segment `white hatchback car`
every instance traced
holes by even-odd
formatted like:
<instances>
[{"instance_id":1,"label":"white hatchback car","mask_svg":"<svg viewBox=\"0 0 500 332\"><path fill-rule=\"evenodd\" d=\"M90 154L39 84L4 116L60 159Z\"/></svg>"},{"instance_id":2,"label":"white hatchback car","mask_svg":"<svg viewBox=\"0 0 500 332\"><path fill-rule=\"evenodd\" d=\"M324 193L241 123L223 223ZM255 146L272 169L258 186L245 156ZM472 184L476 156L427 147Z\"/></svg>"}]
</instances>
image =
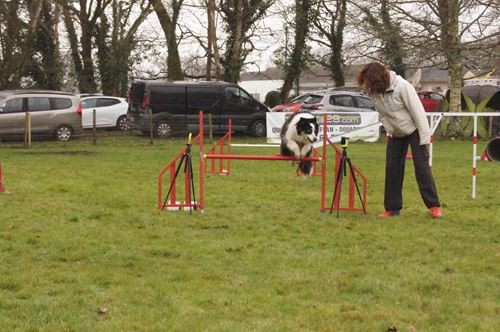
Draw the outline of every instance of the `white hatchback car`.
<instances>
[{"instance_id":1,"label":"white hatchback car","mask_svg":"<svg viewBox=\"0 0 500 332\"><path fill-rule=\"evenodd\" d=\"M126 123L126 117L128 106L127 100L125 98L109 96L93 95L95 96L88 96L80 98L83 110L82 115L82 128L93 128L93 110L96 109L96 127L99 128L112 127L124 131L129 129Z\"/></svg>"}]
</instances>

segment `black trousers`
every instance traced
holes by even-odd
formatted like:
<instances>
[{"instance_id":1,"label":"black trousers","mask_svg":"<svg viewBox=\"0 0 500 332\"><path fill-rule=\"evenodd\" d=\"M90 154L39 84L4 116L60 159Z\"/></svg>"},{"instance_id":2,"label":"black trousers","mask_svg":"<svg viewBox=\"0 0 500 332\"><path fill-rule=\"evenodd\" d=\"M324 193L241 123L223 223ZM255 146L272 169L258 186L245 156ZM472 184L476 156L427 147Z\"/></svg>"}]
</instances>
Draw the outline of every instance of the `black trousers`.
<instances>
[{"instance_id":1,"label":"black trousers","mask_svg":"<svg viewBox=\"0 0 500 332\"><path fill-rule=\"evenodd\" d=\"M408 147L410 144L412 152L416 178L421 196L427 208L436 207L440 206L439 200L435 183L429 167L429 153L427 145L419 145L420 138L417 130L408 136L404 137L390 137L386 149L386 166L385 183L384 206L386 211L398 211L402 209L403 204L402 193L405 168L406 155L408 151Z\"/></svg>"}]
</instances>

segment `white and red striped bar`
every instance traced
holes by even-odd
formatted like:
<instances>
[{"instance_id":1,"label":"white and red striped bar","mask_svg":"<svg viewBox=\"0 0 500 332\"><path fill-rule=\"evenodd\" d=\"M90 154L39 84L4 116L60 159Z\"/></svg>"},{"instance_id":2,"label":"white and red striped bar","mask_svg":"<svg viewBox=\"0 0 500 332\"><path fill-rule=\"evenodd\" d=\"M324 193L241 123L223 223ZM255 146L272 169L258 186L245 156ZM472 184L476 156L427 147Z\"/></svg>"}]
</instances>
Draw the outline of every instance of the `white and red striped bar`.
<instances>
[{"instance_id":1,"label":"white and red striped bar","mask_svg":"<svg viewBox=\"0 0 500 332\"><path fill-rule=\"evenodd\" d=\"M284 156L280 155L236 155L214 154L205 154L204 157L206 159L221 159L244 160L262 160L285 161L320 161L323 159L320 157L308 157L301 159L297 159L293 157Z\"/></svg>"}]
</instances>

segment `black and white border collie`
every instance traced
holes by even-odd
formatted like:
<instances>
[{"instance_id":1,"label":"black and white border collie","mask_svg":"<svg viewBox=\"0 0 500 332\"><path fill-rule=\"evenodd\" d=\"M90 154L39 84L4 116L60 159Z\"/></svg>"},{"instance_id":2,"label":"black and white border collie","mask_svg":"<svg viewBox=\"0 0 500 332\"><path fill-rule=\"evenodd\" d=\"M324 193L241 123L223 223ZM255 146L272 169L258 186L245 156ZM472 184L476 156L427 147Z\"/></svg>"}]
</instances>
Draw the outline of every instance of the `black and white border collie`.
<instances>
[{"instance_id":1,"label":"black and white border collie","mask_svg":"<svg viewBox=\"0 0 500 332\"><path fill-rule=\"evenodd\" d=\"M308 112L303 111L295 113L286 120L281 130L281 155L294 157L296 159L302 159L311 155L313 147L313 143L318 140L318 134L319 126L314 115ZM300 160L298 168L304 176L310 176L313 170L312 163L313 162Z\"/></svg>"}]
</instances>

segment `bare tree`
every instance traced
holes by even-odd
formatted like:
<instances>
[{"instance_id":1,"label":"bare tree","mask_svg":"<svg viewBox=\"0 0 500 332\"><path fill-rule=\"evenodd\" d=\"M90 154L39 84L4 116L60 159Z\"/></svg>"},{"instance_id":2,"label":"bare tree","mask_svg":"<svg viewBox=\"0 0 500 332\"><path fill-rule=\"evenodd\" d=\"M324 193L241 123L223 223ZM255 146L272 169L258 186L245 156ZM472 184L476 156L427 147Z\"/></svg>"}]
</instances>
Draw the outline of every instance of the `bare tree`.
<instances>
[{"instance_id":1,"label":"bare tree","mask_svg":"<svg viewBox=\"0 0 500 332\"><path fill-rule=\"evenodd\" d=\"M500 32L498 22L499 6L498 2L486 2L479 0L460 1L456 0L416 0L394 5L395 10L405 18L414 31L421 31L419 36L414 36L414 46L422 50L421 57L428 63L441 66L449 71L449 79L450 97L449 110L453 112L461 112L461 95L460 88L462 84L463 68L464 64L473 66L477 64L469 51L475 49L478 53L487 54L498 47ZM451 123L448 129L448 135L463 135L459 119Z\"/></svg>"},{"instance_id":2,"label":"bare tree","mask_svg":"<svg viewBox=\"0 0 500 332\"><path fill-rule=\"evenodd\" d=\"M148 0L133 0L128 2L113 0L111 4L111 23L109 21L107 13L103 12L100 21L95 30L96 38L97 54L99 61L99 69L101 81L102 93L109 95L116 95L125 96L128 89L128 76L132 51L137 43L135 36L139 28L151 11L151 5ZM134 12L139 14L131 18Z\"/></svg>"},{"instance_id":3,"label":"bare tree","mask_svg":"<svg viewBox=\"0 0 500 332\"><path fill-rule=\"evenodd\" d=\"M288 57L288 45L285 45L285 55L283 57L283 62L281 66L284 72L284 78L282 87L280 93L280 97L281 101L286 101L294 83L298 81L303 69L305 69L307 61L308 49L306 45L306 41L309 31L308 25L311 13L313 2L312 0L295 0L294 11L294 20L293 24L294 30L294 40L290 55Z\"/></svg>"},{"instance_id":4,"label":"bare tree","mask_svg":"<svg viewBox=\"0 0 500 332\"><path fill-rule=\"evenodd\" d=\"M25 74L31 77L38 87L54 90L60 90L62 83L62 70L61 59L58 44L59 37L58 26L58 19L59 7L48 1L42 1L40 16L38 25L30 52L28 52L29 60L25 65L26 70Z\"/></svg>"},{"instance_id":5,"label":"bare tree","mask_svg":"<svg viewBox=\"0 0 500 332\"><path fill-rule=\"evenodd\" d=\"M97 88L93 55L93 37L95 34L95 28L98 21L102 17L103 13L112 0L93 0L89 2L86 0L74 0L79 4L75 7L73 1L67 0L55 0L62 6L65 17L65 23L69 36L72 55L75 64L80 92L96 92ZM78 38L72 21L76 18L80 25L81 33L78 44Z\"/></svg>"},{"instance_id":6,"label":"bare tree","mask_svg":"<svg viewBox=\"0 0 500 332\"><path fill-rule=\"evenodd\" d=\"M24 1L17 0L0 2L0 47L1 51L0 60L0 69L2 73L0 80L0 89L5 88L35 87L53 89L59 89L61 85L61 68L58 44L59 36L57 27L58 21L58 8L49 0Z\"/></svg>"},{"instance_id":7,"label":"bare tree","mask_svg":"<svg viewBox=\"0 0 500 332\"><path fill-rule=\"evenodd\" d=\"M255 48L252 42L257 22L265 17L266 12L275 0L221 0L219 7L227 34L225 54L220 60L224 68L224 80L230 82L238 82L240 77L240 73L247 57Z\"/></svg>"},{"instance_id":8,"label":"bare tree","mask_svg":"<svg viewBox=\"0 0 500 332\"><path fill-rule=\"evenodd\" d=\"M0 61L0 66L2 74L0 76L0 89L19 87L19 81L14 81L15 72L21 67L21 55L22 53L21 46L23 39L23 22L20 18L21 1L2 1L0 4L0 46L1 50ZM16 77L17 80L20 78Z\"/></svg>"},{"instance_id":9,"label":"bare tree","mask_svg":"<svg viewBox=\"0 0 500 332\"><path fill-rule=\"evenodd\" d=\"M311 17L316 32L309 37L321 46L326 47L329 51L327 56L328 60L324 61L320 58L320 63L325 67L329 69L336 86L341 86L345 85L345 79L343 71L343 47L344 31L346 24L347 0L323 0L315 2L313 13Z\"/></svg>"},{"instance_id":10,"label":"bare tree","mask_svg":"<svg viewBox=\"0 0 500 332\"><path fill-rule=\"evenodd\" d=\"M360 42L359 38L354 41L357 44L358 50L364 56L382 61L388 65L399 75L405 78L406 74L407 49L412 45L410 41L404 38L404 34L401 24L401 15L398 16L393 7L395 0L361 1L349 1L356 10L351 13L351 23L356 25L358 31L361 31L365 39Z\"/></svg>"}]
</instances>

